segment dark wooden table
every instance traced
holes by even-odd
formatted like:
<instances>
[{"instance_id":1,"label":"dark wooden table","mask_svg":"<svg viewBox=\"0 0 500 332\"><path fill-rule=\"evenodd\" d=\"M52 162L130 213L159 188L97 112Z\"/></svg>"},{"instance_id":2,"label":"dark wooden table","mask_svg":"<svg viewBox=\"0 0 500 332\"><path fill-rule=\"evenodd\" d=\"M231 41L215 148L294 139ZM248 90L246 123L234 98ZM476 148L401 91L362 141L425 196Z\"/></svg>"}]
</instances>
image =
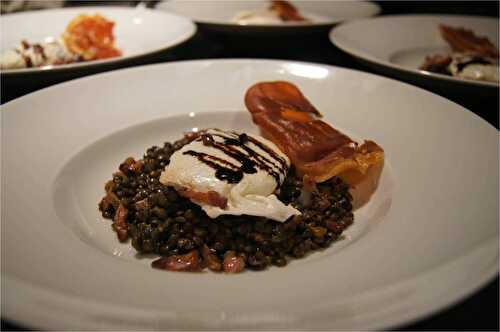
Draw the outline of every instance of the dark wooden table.
<instances>
[{"instance_id":1,"label":"dark wooden table","mask_svg":"<svg viewBox=\"0 0 500 332\"><path fill-rule=\"evenodd\" d=\"M37 90L60 82L101 71L146 64L193 59L224 58L263 58L297 60L333 65L367 71L372 71L335 47L329 42L326 31L315 35L302 36L299 44L295 36L280 38L280 41L272 40L267 41L247 39L233 39L229 36L220 35L201 29L189 42L174 49L130 62L77 74L69 74L64 77L46 78L37 82L28 82L1 78L1 104ZM422 320L394 328L394 330L414 331L427 330L499 330L499 276L470 297ZM499 5L497 1L481 2L477 1L465 2L443 1L393 1L389 2L378 2L382 9L382 15L397 14L426 13L466 14L498 17ZM498 129L499 98L497 89L496 94L478 102L474 96L466 95L450 95L441 91L433 91L465 107L480 116ZM3 331L29 329L17 323L2 320L1 325ZM86 4L80 0L77 4Z\"/></svg>"}]
</instances>

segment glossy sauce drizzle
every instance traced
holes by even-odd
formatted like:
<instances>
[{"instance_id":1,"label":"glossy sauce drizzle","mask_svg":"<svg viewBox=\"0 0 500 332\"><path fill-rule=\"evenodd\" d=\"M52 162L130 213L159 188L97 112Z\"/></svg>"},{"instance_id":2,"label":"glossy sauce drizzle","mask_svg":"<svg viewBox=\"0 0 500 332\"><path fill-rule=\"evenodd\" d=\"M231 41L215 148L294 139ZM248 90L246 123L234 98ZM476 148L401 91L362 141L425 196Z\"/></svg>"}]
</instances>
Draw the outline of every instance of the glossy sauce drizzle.
<instances>
[{"instance_id":1,"label":"glossy sauce drizzle","mask_svg":"<svg viewBox=\"0 0 500 332\"><path fill-rule=\"evenodd\" d=\"M274 178L278 187L280 184L280 175L285 175L287 169L287 165L285 159L278 155L275 151L256 139L245 134L238 134L234 132L228 132L217 130L212 130L218 133L204 133L195 141L201 141L205 145L209 146L222 152L233 159L238 161L241 165L236 165L232 162L206 153L198 152L191 150L185 151L184 154L193 156L216 171L215 176L220 180L226 181L229 183L236 183L240 182L244 174L251 174L256 173L258 168L264 171ZM248 143L252 143L269 156L263 155L251 147ZM223 138L222 142L215 140L214 137Z\"/></svg>"},{"instance_id":2,"label":"glossy sauce drizzle","mask_svg":"<svg viewBox=\"0 0 500 332\"><path fill-rule=\"evenodd\" d=\"M47 60L47 56L46 56L44 48L39 44L34 44L33 47L34 52L40 55L45 62Z\"/></svg>"},{"instance_id":3,"label":"glossy sauce drizzle","mask_svg":"<svg viewBox=\"0 0 500 332\"><path fill-rule=\"evenodd\" d=\"M477 57L475 57L468 61L462 63L458 63L457 65L457 69L459 73L460 72L467 66L473 64L486 65L490 65L493 63L485 59Z\"/></svg>"}]
</instances>

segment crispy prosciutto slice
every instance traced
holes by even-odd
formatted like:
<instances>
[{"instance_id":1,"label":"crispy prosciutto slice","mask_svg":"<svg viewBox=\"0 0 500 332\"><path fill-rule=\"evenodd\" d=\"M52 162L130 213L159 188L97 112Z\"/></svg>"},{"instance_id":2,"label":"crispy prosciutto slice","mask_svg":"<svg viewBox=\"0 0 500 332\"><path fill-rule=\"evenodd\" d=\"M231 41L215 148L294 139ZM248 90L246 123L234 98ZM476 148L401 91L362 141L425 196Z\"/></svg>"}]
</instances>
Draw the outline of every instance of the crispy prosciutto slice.
<instances>
[{"instance_id":1,"label":"crispy prosciutto slice","mask_svg":"<svg viewBox=\"0 0 500 332\"><path fill-rule=\"evenodd\" d=\"M280 18L284 21L305 21L304 17L301 16L296 8L292 4L287 1L281 0L273 0L269 10L275 11Z\"/></svg>"},{"instance_id":2,"label":"crispy prosciutto slice","mask_svg":"<svg viewBox=\"0 0 500 332\"><path fill-rule=\"evenodd\" d=\"M484 57L495 58L499 58L499 50L488 38L475 35L472 31L460 27L456 28L444 25L440 25L439 28L442 36L454 51L458 52L462 52Z\"/></svg>"},{"instance_id":3,"label":"crispy prosciutto slice","mask_svg":"<svg viewBox=\"0 0 500 332\"><path fill-rule=\"evenodd\" d=\"M273 142L288 156L298 172L311 178L316 182L323 182L335 176L339 176L352 187L363 186L362 182L370 182L370 190L374 190L384 162L384 150L373 141L366 141L360 145L347 136L319 119L322 115L306 98L296 86L291 83L283 81L257 83L248 89L245 98L245 103L252 116L254 123L259 126L264 136Z\"/></svg>"}]
</instances>

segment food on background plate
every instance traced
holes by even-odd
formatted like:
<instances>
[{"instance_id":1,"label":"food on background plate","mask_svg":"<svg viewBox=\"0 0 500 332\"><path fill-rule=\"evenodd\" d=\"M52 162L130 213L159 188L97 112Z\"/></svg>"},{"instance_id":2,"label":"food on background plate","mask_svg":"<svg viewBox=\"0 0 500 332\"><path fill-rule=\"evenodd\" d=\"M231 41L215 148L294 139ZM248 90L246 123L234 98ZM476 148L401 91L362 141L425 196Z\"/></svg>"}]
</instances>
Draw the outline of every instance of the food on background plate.
<instances>
[{"instance_id":1,"label":"food on background plate","mask_svg":"<svg viewBox=\"0 0 500 332\"><path fill-rule=\"evenodd\" d=\"M451 48L453 52L449 54L435 54L426 57L424 62L419 69L435 73L466 79L476 80L480 81L499 82L499 53L498 48L485 37L476 36L473 31L462 28L455 28L441 24L439 27L441 35Z\"/></svg>"},{"instance_id":2,"label":"food on background plate","mask_svg":"<svg viewBox=\"0 0 500 332\"><path fill-rule=\"evenodd\" d=\"M110 58L120 56L121 52L114 47L114 36L113 34L114 22L108 20L98 14L92 16L86 15L80 15L70 22L65 31L63 37L66 45L71 52L80 55L86 61Z\"/></svg>"},{"instance_id":3,"label":"food on background plate","mask_svg":"<svg viewBox=\"0 0 500 332\"><path fill-rule=\"evenodd\" d=\"M119 166L119 170L105 186L106 195L99 204L103 217L113 220L113 228L122 242L132 237L132 245L139 253L155 253L163 256L152 263L153 267L174 271L200 271L207 267L211 270L235 273L248 269L261 270L270 265L284 266L291 258L300 258L310 251L324 248L342 237L342 233L353 221L351 191L366 182L377 183L383 163L383 150L372 141L359 145L317 118L320 114L305 98L295 86L287 82L266 82L256 84L248 90L245 99L247 107L267 139L258 135L212 128L189 133L176 142L149 148L140 160L129 157ZM296 158L302 148L314 150L303 157ZM364 195L368 198L377 185L365 190ZM315 137L319 140L317 148L309 146ZM299 134L309 136L304 140L292 130L299 130ZM290 126L287 133L283 125Z\"/></svg>"},{"instance_id":4,"label":"food on background plate","mask_svg":"<svg viewBox=\"0 0 500 332\"><path fill-rule=\"evenodd\" d=\"M17 69L49 66L73 63L83 61L79 56L68 51L64 43L59 39L48 42L31 44L24 40L20 44L16 49L3 52L0 58L0 69Z\"/></svg>"},{"instance_id":5,"label":"food on background plate","mask_svg":"<svg viewBox=\"0 0 500 332\"><path fill-rule=\"evenodd\" d=\"M121 56L121 51L114 46L114 38L113 31L114 23L110 21L98 14L92 15L82 14L73 19L68 25L65 31L59 38L47 42L37 43L31 43L25 40L21 41L20 45L15 49L6 51L1 56L0 69L15 69L51 66L104 59Z\"/></svg>"},{"instance_id":6,"label":"food on background plate","mask_svg":"<svg viewBox=\"0 0 500 332\"><path fill-rule=\"evenodd\" d=\"M257 24L255 25L264 24L282 24L288 22L307 22L307 21L290 2L281 0L273 0L267 10L244 11L236 14L232 20L234 22L242 25Z\"/></svg>"}]
</instances>

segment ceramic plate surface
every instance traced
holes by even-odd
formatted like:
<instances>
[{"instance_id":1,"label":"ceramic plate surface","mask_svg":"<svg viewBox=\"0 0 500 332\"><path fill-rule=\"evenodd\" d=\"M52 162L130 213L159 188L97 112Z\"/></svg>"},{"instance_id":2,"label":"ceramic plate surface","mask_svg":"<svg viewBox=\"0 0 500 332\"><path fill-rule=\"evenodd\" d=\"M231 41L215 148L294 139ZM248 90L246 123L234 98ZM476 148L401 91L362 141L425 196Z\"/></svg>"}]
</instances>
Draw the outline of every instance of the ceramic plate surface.
<instances>
[{"instance_id":1,"label":"ceramic plate surface","mask_svg":"<svg viewBox=\"0 0 500 332\"><path fill-rule=\"evenodd\" d=\"M256 29L264 31L277 30L275 29L284 30L292 28L300 28L305 29L317 26L333 25L342 21L347 20L372 16L376 15L380 10L379 6L373 3L361 1L290 1L298 10L309 21L300 23L288 22L281 24L272 23L263 25L249 24L243 25L235 23L233 19L238 13L248 11L259 11L266 10L272 2L259 0L243 1L218 0L212 1L194 1L172 0L160 3L157 8L161 10L165 10L188 17L199 23L212 26L224 27L231 29L235 32Z\"/></svg>"},{"instance_id":2,"label":"ceramic plate surface","mask_svg":"<svg viewBox=\"0 0 500 332\"><path fill-rule=\"evenodd\" d=\"M101 74L67 82L25 96L2 105L2 317L35 327L50 330L199 329L300 329L383 329L423 317L469 295L494 277L498 270L498 131L467 110L441 97L403 83L366 73L334 67L304 63L266 60L214 60L181 62L140 67ZM177 139L193 128L217 127L258 133L243 103L244 92L254 83L267 80L287 80L295 83L331 124L356 139L373 139L385 149L386 161L378 189L367 204L355 212L355 222L345 233L346 237L325 250L294 261L285 267L232 275L206 273L177 273L151 269L152 258L138 258L129 243L119 244L109 222L100 216L97 204L104 194L103 186L126 156L140 157L148 147Z\"/></svg>"},{"instance_id":3,"label":"ceramic plate surface","mask_svg":"<svg viewBox=\"0 0 500 332\"><path fill-rule=\"evenodd\" d=\"M497 83L492 82L468 80L424 71L418 69L423 62L426 56L438 53L442 54L452 51L440 35L438 25L442 24L469 29L478 35L485 36L498 47L498 36L499 24L498 19L469 16L441 15L394 15L346 23L333 29L330 34L330 40L339 48L355 57L379 66L381 69L394 70L419 76L423 79L447 81L451 84L455 83L488 87L498 87Z\"/></svg>"},{"instance_id":4,"label":"ceramic plate surface","mask_svg":"<svg viewBox=\"0 0 500 332\"><path fill-rule=\"evenodd\" d=\"M194 35L196 27L189 19L172 14L141 8L111 7L85 7L78 7L28 12L2 15L1 26L1 52L17 47L22 40L26 40L32 43L42 42L52 39L56 39L65 31L66 27L71 20L80 14L93 14L98 13L115 23L114 30L116 47L122 51L123 55L115 58L40 68L15 69L1 71L3 75L29 74L44 71L74 70L78 68L126 60L169 48L184 42Z\"/></svg>"}]
</instances>

